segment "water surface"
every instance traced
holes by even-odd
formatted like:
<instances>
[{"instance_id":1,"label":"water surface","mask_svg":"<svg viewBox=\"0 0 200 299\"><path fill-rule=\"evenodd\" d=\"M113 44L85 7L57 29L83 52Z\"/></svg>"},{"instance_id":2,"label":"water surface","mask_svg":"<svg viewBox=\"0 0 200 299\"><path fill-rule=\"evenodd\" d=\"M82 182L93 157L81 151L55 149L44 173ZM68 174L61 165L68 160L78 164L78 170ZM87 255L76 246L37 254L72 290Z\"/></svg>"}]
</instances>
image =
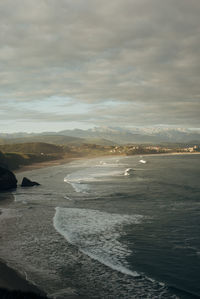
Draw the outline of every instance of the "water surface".
<instances>
[{"instance_id":1,"label":"water surface","mask_svg":"<svg viewBox=\"0 0 200 299\"><path fill-rule=\"evenodd\" d=\"M41 186L29 189L20 188L14 193L15 202L2 212L3 220L7 226L7 232L2 233L3 245L0 249L1 256L8 260L10 264L21 272L25 271L28 278L39 286L54 298L65 298L66 294L75 293L84 294L91 298L189 298L200 295L200 243L199 236L200 220L199 216L200 208L200 189L199 185L200 169L200 160L198 155L178 155L176 156L143 156L99 158L72 162L65 165L30 171L19 175L19 180L24 175L41 183ZM141 164L140 159L147 162ZM15 247L15 255L11 254Z\"/></svg>"}]
</instances>

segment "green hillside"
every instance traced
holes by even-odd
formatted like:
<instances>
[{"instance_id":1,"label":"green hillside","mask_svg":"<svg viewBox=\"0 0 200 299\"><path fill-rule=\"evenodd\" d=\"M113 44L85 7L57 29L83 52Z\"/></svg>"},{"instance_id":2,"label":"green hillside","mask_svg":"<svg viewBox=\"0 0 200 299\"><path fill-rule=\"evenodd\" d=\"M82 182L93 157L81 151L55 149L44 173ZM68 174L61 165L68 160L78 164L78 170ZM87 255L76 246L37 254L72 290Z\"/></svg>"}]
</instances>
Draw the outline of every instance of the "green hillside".
<instances>
[{"instance_id":1,"label":"green hillside","mask_svg":"<svg viewBox=\"0 0 200 299\"><path fill-rule=\"evenodd\" d=\"M51 161L59 159L63 158L62 157L62 155L56 154L41 155L33 154L12 153L0 153L0 166L3 166L12 170L18 169L20 167L25 165L29 165L34 163Z\"/></svg>"},{"instance_id":2,"label":"green hillside","mask_svg":"<svg viewBox=\"0 0 200 299\"><path fill-rule=\"evenodd\" d=\"M61 159L63 157L64 153L69 153L70 151L68 147L65 147L65 151L62 146L52 145L54 144L38 143L20 143L18 144L12 144L0 145L0 165L7 167L12 170L19 168L20 166L27 165L38 162L43 162L57 159Z\"/></svg>"},{"instance_id":3,"label":"green hillside","mask_svg":"<svg viewBox=\"0 0 200 299\"><path fill-rule=\"evenodd\" d=\"M52 144L48 144L43 142L39 142L35 143L31 142L29 143L24 143L12 144L8 144L0 145L0 151L8 153L8 152L17 153L23 153L42 154L61 153L63 152L63 148L60 146L59 146Z\"/></svg>"}]
</instances>

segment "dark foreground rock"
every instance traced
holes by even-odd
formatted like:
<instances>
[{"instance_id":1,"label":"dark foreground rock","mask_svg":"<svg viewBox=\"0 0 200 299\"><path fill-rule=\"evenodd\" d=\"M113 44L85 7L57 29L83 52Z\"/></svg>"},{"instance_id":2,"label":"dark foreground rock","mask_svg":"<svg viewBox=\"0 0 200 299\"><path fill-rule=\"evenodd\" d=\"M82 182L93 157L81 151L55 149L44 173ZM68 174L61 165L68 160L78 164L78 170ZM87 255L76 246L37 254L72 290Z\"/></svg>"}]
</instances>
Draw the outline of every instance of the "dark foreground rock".
<instances>
[{"instance_id":1,"label":"dark foreground rock","mask_svg":"<svg viewBox=\"0 0 200 299\"><path fill-rule=\"evenodd\" d=\"M0 289L0 298L3 299L44 299L48 297L41 296L31 292L27 292L11 290L4 289Z\"/></svg>"},{"instance_id":2,"label":"dark foreground rock","mask_svg":"<svg viewBox=\"0 0 200 299\"><path fill-rule=\"evenodd\" d=\"M0 191L3 191L15 188L17 187L17 180L14 174L9 170L3 167L0 167Z\"/></svg>"},{"instance_id":3,"label":"dark foreground rock","mask_svg":"<svg viewBox=\"0 0 200 299\"><path fill-rule=\"evenodd\" d=\"M39 183L32 181L25 177L24 177L22 181L21 187L29 187L41 185Z\"/></svg>"}]
</instances>

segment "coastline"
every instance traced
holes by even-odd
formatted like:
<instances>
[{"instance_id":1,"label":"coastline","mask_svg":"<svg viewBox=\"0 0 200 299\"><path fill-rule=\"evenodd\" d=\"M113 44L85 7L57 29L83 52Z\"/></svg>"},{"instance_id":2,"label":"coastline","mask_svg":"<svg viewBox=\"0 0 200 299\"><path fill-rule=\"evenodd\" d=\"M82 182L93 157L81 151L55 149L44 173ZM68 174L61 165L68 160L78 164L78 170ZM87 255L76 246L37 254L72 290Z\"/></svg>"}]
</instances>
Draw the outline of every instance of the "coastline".
<instances>
[{"instance_id":1,"label":"coastline","mask_svg":"<svg viewBox=\"0 0 200 299\"><path fill-rule=\"evenodd\" d=\"M40 290L39 288L27 281L25 277L24 277L19 273L15 270L7 265L6 261L5 261L0 258L0 297L3 298L17 298L15 297L21 298L19 296L20 294L23 299L22 294L28 294L30 298L47 298L45 293ZM11 192L3 192L1 193L0 194L0 220L1 218L1 208L7 208L13 201L13 196Z\"/></svg>"},{"instance_id":2,"label":"coastline","mask_svg":"<svg viewBox=\"0 0 200 299\"><path fill-rule=\"evenodd\" d=\"M13 299L18 298L23 299L21 298L40 299L49 298L46 293L39 288L35 285L27 280L25 275L23 275L19 272L11 267L7 262L0 257L0 298ZM80 158L67 158L49 162L39 163L32 164L21 168L13 172L17 173L48 167L65 164ZM0 221L2 213L1 209L8 209L12 203L14 199L13 195L11 190L6 192L0 192ZM75 294L69 294L65 299L86 299L86 297ZM1 235L0 238L1 240Z\"/></svg>"},{"instance_id":3,"label":"coastline","mask_svg":"<svg viewBox=\"0 0 200 299\"><path fill-rule=\"evenodd\" d=\"M180 156L187 155L185 156L190 155L200 155L200 152L174 152L172 153L164 153L148 154L140 154L142 155L138 154L137 156L177 156L182 155Z\"/></svg>"},{"instance_id":4,"label":"coastline","mask_svg":"<svg viewBox=\"0 0 200 299\"><path fill-rule=\"evenodd\" d=\"M47 298L45 294L39 289L35 286L28 282L25 277L22 277L22 275L13 269L8 266L5 261L0 260L0 298L2 289L13 290L19 290L23 292L33 292L36 294L34 298L41 298L41 295ZM51 161L32 164L21 168L14 172L18 173L31 170L60 165L66 164L74 160L89 159L96 158L91 156L90 157L68 158L57 160ZM0 219L1 217L1 207L7 208L12 202L12 193L7 192L5 193L0 193ZM157 156L162 155L160 156L181 155L193 155L200 154L199 152L195 153L169 153L157 154L133 155L138 157L143 156ZM85 298L78 295L70 295L65 298L68 299L72 299ZM103 156L104 157L111 157L111 155ZM5 199L1 200L3 196ZM14 297L8 297L11 298L16 298ZM37 293L39 297L37 297Z\"/></svg>"},{"instance_id":5,"label":"coastline","mask_svg":"<svg viewBox=\"0 0 200 299\"><path fill-rule=\"evenodd\" d=\"M116 156L115 155L110 155L94 156L90 155L92 156L86 156L74 157L70 157L72 158L66 157L61 159L43 162L34 163L32 164L20 167L20 168L13 171L15 173L19 173L27 171L49 167L55 166L62 165L69 163L75 160L90 159L101 157L114 157ZM165 153L147 154L149 153L144 154L140 154L130 155L131 156L139 156L137 157L144 156L161 156L180 155L199 155L200 153L200 152L175 152L171 153ZM116 155L117 156L124 157L129 157L129 155Z\"/></svg>"},{"instance_id":6,"label":"coastline","mask_svg":"<svg viewBox=\"0 0 200 299\"><path fill-rule=\"evenodd\" d=\"M81 159L81 157L79 158L72 158L66 157L61 159L49 161L43 162L39 162L28 165L22 166L19 168L15 170L12 171L15 173L19 173L27 171L49 167L61 165L66 164L72 161L77 159Z\"/></svg>"},{"instance_id":7,"label":"coastline","mask_svg":"<svg viewBox=\"0 0 200 299\"><path fill-rule=\"evenodd\" d=\"M4 261L0 260L0 290L2 289L6 289L10 291L14 291L15 290L24 292L28 292L35 293L33 294L40 296L37 298L45 298L46 296L46 294L32 284L31 284L25 279L16 271L8 266Z\"/></svg>"}]
</instances>

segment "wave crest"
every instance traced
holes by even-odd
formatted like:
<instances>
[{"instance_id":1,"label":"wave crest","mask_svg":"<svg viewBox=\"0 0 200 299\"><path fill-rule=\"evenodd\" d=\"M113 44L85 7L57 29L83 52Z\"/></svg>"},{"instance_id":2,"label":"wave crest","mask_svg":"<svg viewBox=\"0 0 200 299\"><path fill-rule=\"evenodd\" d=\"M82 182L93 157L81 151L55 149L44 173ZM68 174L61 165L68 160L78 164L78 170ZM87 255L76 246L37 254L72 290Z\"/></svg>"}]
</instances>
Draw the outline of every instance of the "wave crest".
<instances>
[{"instance_id":1,"label":"wave crest","mask_svg":"<svg viewBox=\"0 0 200 299\"><path fill-rule=\"evenodd\" d=\"M135 277L140 275L135 271L131 271L127 262L126 259L131 253L126 245L121 242L120 238L123 234L123 226L129 224L139 224L144 216L140 215L128 215L112 214L95 210L91 210L74 208L63 208L57 207L53 221L55 229L62 235L65 237L68 242L78 247L80 251L94 259L108 266L113 269Z\"/></svg>"}]
</instances>

